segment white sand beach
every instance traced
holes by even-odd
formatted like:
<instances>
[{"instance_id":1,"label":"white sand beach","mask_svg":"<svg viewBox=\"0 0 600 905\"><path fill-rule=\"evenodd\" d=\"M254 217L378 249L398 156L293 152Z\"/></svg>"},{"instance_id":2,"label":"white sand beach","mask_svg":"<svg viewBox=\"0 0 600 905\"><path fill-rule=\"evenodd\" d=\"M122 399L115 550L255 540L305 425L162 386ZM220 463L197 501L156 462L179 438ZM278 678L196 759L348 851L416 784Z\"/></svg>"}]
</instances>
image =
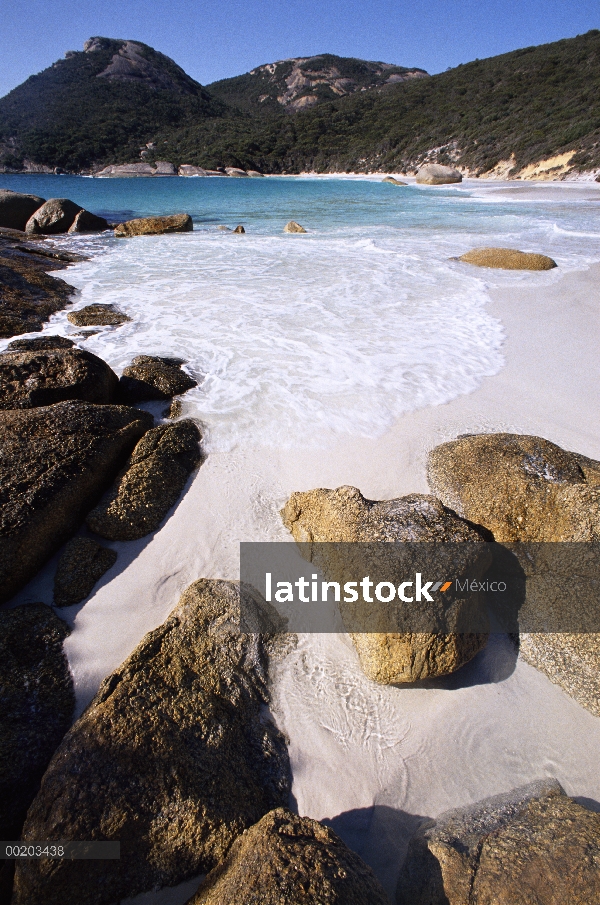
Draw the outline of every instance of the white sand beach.
<instances>
[{"instance_id":1,"label":"white sand beach","mask_svg":"<svg viewBox=\"0 0 600 905\"><path fill-rule=\"evenodd\" d=\"M65 645L75 680L79 711L89 702L103 677L117 667L148 631L162 622L190 582L200 577L237 578L240 540L289 540L277 512L292 491L352 484L370 499L392 498L411 492L428 492L424 464L429 449L462 433L500 430L541 435L569 449L600 459L597 389L600 376L600 263L549 283L536 273L510 287L490 289L489 313L503 323L505 367L470 394L404 415L383 437L340 442L323 436L323 449L250 447L210 455L161 530L143 541L115 544L120 558L85 604L62 612L74 628ZM272 715L289 740L295 805L300 814L327 821L374 869L391 896L406 845L419 820L539 778L555 776L570 795L600 809L600 722L532 667L517 659L507 638L495 636L481 654L454 676L418 687L397 688L377 686L363 675L351 644L341 635L306 635L277 667L273 691ZM13 601L50 600L55 559ZM138 903L184 902L194 888L187 883L178 889L137 897Z\"/></svg>"}]
</instances>

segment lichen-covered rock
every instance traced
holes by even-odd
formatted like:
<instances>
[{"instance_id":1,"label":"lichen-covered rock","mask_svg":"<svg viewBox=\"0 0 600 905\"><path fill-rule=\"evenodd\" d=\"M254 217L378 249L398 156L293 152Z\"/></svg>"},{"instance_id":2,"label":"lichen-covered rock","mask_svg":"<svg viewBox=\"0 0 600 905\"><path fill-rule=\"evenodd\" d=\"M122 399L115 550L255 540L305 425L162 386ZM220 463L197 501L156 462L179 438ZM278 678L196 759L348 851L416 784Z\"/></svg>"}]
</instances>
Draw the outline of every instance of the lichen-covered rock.
<instances>
[{"instance_id":1,"label":"lichen-covered rock","mask_svg":"<svg viewBox=\"0 0 600 905\"><path fill-rule=\"evenodd\" d=\"M520 654L592 712L598 714L600 710L600 637L598 633L597 578L597 557L589 558L587 546L600 540L600 462L567 451L540 437L500 433L466 436L437 447L429 454L428 477L431 488L443 502L464 517L488 528L500 543L509 544L526 577L526 596L519 614ZM596 600L595 612L588 602Z\"/></svg>"},{"instance_id":2,"label":"lichen-covered rock","mask_svg":"<svg viewBox=\"0 0 600 905\"><path fill-rule=\"evenodd\" d=\"M306 229L296 222L292 220L287 223L284 228L284 233L306 233Z\"/></svg>"},{"instance_id":3,"label":"lichen-covered rock","mask_svg":"<svg viewBox=\"0 0 600 905\"><path fill-rule=\"evenodd\" d=\"M400 186L404 186L408 184L391 176L386 176L382 181L382 183L386 183L395 185Z\"/></svg>"},{"instance_id":4,"label":"lichen-covered rock","mask_svg":"<svg viewBox=\"0 0 600 905\"><path fill-rule=\"evenodd\" d=\"M168 511L179 499L189 475L201 460L199 445L201 435L196 423L188 419L179 421L172 425L161 425L148 431L136 447L124 471L100 502L89 514L86 521L89 529L109 540L132 540L145 536L158 528Z\"/></svg>"},{"instance_id":5,"label":"lichen-covered rock","mask_svg":"<svg viewBox=\"0 0 600 905\"><path fill-rule=\"evenodd\" d=\"M538 253L526 253L516 250L505 248L478 248L461 255L459 260L476 266L501 269L543 271L555 268L557 264L552 258Z\"/></svg>"},{"instance_id":6,"label":"lichen-covered rock","mask_svg":"<svg viewBox=\"0 0 600 905\"><path fill-rule=\"evenodd\" d=\"M77 214L73 222L67 231L70 233L86 233L103 231L109 228L109 225L105 218L100 217L82 208Z\"/></svg>"},{"instance_id":7,"label":"lichen-covered rock","mask_svg":"<svg viewBox=\"0 0 600 905\"><path fill-rule=\"evenodd\" d=\"M118 387L118 378L103 360L89 352L76 348L54 348L31 351L10 351L0 354L0 409L20 409L51 405L65 400L74 399L100 404L110 403L114 397Z\"/></svg>"},{"instance_id":8,"label":"lichen-covered rock","mask_svg":"<svg viewBox=\"0 0 600 905\"><path fill-rule=\"evenodd\" d=\"M181 369L182 360L178 359L141 355L134 358L131 365L125 368L120 380L119 389L120 398L128 404L154 400L165 400L183 393L197 385L196 381Z\"/></svg>"},{"instance_id":9,"label":"lichen-covered rock","mask_svg":"<svg viewBox=\"0 0 600 905\"><path fill-rule=\"evenodd\" d=\"M119 325L131 321L130 317L117 309L113 304L92 304L68 313L67 318L69 322L77 326L100 326Z\"/></svg>"},{"instance_id":10,"label":"lichen-covered rock","mask_svg":"<svg viewBox=\"0 0 600 905\"><path fill-rule=\"evenodd\" d=\"M25 227L26 232L32 234L58 234L67 232L74 222L82 207L65 198L55 198L47 200L29 219Z\"/></svg>"},{"instance_id":11,"label":"lichen-covered rock","mask_svg":"<svg viewBox=\"0 0 600 905\"><path fill-rule=\"evenodd\" d=\"M600 900L600 815L590 811L568 798L556 781L545 780L487 799L467 808L446 812L433 823L422 828L410 842L407 857L398 882L396 905L553 905L567 902L571 905L586 905Z\"/></svg>"},{"instance_id":12,"label":"lichen-covered rock","mask_svg":"<svg viewBox=\"0 0 600 905\"><path fill-rule=\"evenodd\" d=\"M75 532L85 515L111 483L136 443L153 424L153 417L147 413L121 406L99 406L79 401L70 401L40 408L0 412L0 603L8 600L35 575L49 557Z\"/></svg>"},{"instance_id":13,"label":"lichen-covered rock","mask_svg":"<svg viewBox=\"0 0 600 905\"><path fill-rule=\"evenodd\" d=\"M7 347L7 351L31 352L46 351L58 349L71 349L76 345L73 341L65 337L59 336L41 336L28 339L19 339L11 341Z\"/></svg>"},{"instance_id":14,"label":"lichen-covered rock","mask_svg":"<svg viewBox=\"0 0 600 905\"><path fill-rule=\"evenodd\" d=\"M143 235L155 235L168 233L193 231L193 222L190 214L178 214L169 216L140 218L124 222L116 226L114 232L115 236L120 237L129 237Z\"/></svg>"},{"instance_id":15,"label":"lichen-covered rock","mask_svg":"<svg viewBox=\"0 0 600 905\"><path fill-rule=\"evenodd\" d=\"M22 231L24 231L27 222L32 215L45 203L45 199L31 194L24 194L5 189L0 190L0 227Z\"/></svg>"},{"instance_id":16,"label":"lichen-covered rock","mask_svg":"<svg viewBox=\"0 0 600 905\"><path fill-rule=\"evenodd\" d=\"M203 881L197 893L189 900L188 905L303 905L389 905L389 900L372 871L331 829L312 819L295 815L282 807L265 815L261 820L236 839L226 857Z\"/></svg>"},{"instance_id":17,"label":"lichen-covered rock","mask_svg":"<svg viewBox=\"0 0 600 905\"><path fill-rule=\"evenodd\" d=\"M407 574L423 569L423 575L436 569L442 579L445 565L452 579L466 569L473 578L481 575L490 562L483 534L445 507L434 497L416 494L389 501L369 501L354 487L341 487L334 490L320 489L292 495L282 511L283 521L301 547L302 554L322 570L327 579L343 584L350 577L369 575L375 584L381 579L397 585ZM487 643L486 620L479 613L477 596L459 597L447 601L438 594L431 604L424 601L417 606L373 601L368 607L363 600L339 603L342 618L355 646L363 669L370 678L384 684L404 683L451 673L470 660ZM375 548L368 545L390 543L390 554L386 556L384 547ZM404 550L395 546L400 542L411 545Z\"/></svg>"},{"instance_id":18,"label":"lichen-covered rock","mask_svg":"<svg viewBox=\"0 0 600 905\"><path fill-rule=\"evenodd\" d=\"M417 170L416 180L417 184L437 185L458 183L462 182L462 175L456 168L438 164L426 164Z\"/></svg>"},{"instance_id":19,"label":"lichen-covered rock","mask_svg":"<svg viewBox=\"0 0 600 905\"><path fill-rule=\"evenodd\" d=\"M71 723L75 701L72 681L62 643L69 633L67 625L45 604L26 604L0 614L0 792L0 835L3 840L19 840L26 812L37 792L41 778L53 754Z\"/></svg>"},{"instance_id":20,"label":"lichen-covered rock","mask_svg":"<svg viewBox=\"0 0 600 905\"><path fill-rule=\"evenodd\" d=\"M121 860L29 862L17 866L13 905L108 905L147 890L174 885L212 869L222 860L235 838L272 809L286 805L290 787L289 764L284 739L262 710L267 700L268 652L266 635L240 633L240 589L237 583L202 579L188 588L165 623L145 636L131 656L103 682L95 698L64 739L46 771L39 794L30 809L23 832L23 840L44 839L121 840ZM255 614L251 632L274 632L281 628L276 615L250 588L242 591L251 595Z\"/></svg>"},{"instance_id":21,"label":"lichen-covered rock","mask_svg":"<svg viewBox=\"0 0 600 905\"><path fill-rule=\"evenodd\" d=\"M505 433L468 435L438 446L430 453L428 463L428 480L433 493L462 517L484 526L492 532L497 542L525 541L538 542L591 541L600 539L600 486L593 477L589 480L579 457L540 437ZM600 469L600 463L592 463L589 470Z\"/></svg>"},{"instance_id":22,"label":"lichen-covered rock","mask_svg":"<svg viewBox=\"0 0 600 905\"><path fill-rule=\"evenodd\" d=\"M71 606L80 602L89 596L95 585L104 574L113 566L117 559L117 551L102 546L91 539L77 536L68 542L59 560L54 581L54 604L59 607Z\"/></svg>"}]
</instances>

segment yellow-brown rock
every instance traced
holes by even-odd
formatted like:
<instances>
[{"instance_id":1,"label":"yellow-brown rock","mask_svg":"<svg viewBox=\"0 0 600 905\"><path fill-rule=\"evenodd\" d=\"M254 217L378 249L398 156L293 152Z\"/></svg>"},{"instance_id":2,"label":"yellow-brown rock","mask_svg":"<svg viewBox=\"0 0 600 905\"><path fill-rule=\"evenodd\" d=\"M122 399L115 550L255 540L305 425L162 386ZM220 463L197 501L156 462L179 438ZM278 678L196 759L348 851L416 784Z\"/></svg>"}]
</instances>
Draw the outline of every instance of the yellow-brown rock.
<instances>
[{"instance_id":1,"label":"yellow-brown rock","mask_svg":"<svg viewBox=\"0 0 600 905\"><path fill-rule=\"evenodd\" d=\"M299 224L295 221L289 221L284 228L284 233L293 234L297 234L306 233L306 229Z\"/></svg>"},{"instance_id":2,"label":"yellow-brown rock","mask_svg":"<svg viewBox=\"0 0 600 905\"><path fill-rule=\"evenodd\" d=\"M419 831L411 841L398 884L396 898L397 905L554 905L561 902L570 905L589 905L600 900L600 814L588 810L567 797L557 781L545 780L479 802L467 808L447 812Z\"/></svg>"},{"instance_id":3,"label":"yellow-brown rock","mask_svg":"<svg viewBox=\"0 0 600 905\"><path fill-rule=\"evenodd\" d=\"M416 180L417 184L436 185L459 183L463 180L460 171L452 167L438 164L426 164L417 171Z\"/></svg>"},{"instance_id":4,"label":"yellow-brown rock","mask_svg":"<svg viewBox=\"0 0 600 905\"><path fill-rule=\"evenodd\" d=\"M320 568L327 579L343 584L351 575L370 575L374 582L384 580L397 584L406 578L406 574L422 568L425 575L433 564L442 573L445 551L448 557L448 571L456 578L457 562L473 576L480 575L489 564L483 535L440 503L435 497L416 494L389 501L372 501L365 499L357 488L345 486L333 490L321 489L292 494L282 512L283 521L299 545L303 556ZM487 643L486 621L479 618L477 598L441 600L438 595L431 604L421 603L417 606L373 602L339 603L342 618L355 646L364 672L373 680L383 684L399 684L452 673L471 659ZM412 545L399 553L398 542ZM390 554L386 554L385 545L389 543Z\"/></svg>"},{"instance_id":5,"label":"yellow-brown rock","mask_svg":"<svg viewBox=\"0 0 600 905\"><path fill-rule=\"evenodd\" d=\"M304 905L388 905L389 900L370 868L329 828L312 819L295 815L282 807L265 815L260 821L237 838L224 861L208 875L187 905Z\"/></svg>"},{"instance_id":6,"label":"yellow-brown rock","mask_svg":"<svg viewBox=\"0 0 600 905\"><path fill-rule=\"evenodd\" d=\"M140 218L124 222L116 226L114 232L115 236L120 237L129 237L143 235L155 235L168 233L193 231L193 222L190 214L178 214L169 216Z\"/></svg>"},{"instance_id":7,"label":"yellow-brown rock","mask_svg":"<svg viewBox=\"0 0 600 905\"><path fill-rule=\"evenodd\" d=\"M491 247L474 249L460 256L459 260L476 266L500 269L517 270L546 271L554 268L558 265L552 258L538 253L527 253L512 249Z\"/></svg>"}]
</instances>

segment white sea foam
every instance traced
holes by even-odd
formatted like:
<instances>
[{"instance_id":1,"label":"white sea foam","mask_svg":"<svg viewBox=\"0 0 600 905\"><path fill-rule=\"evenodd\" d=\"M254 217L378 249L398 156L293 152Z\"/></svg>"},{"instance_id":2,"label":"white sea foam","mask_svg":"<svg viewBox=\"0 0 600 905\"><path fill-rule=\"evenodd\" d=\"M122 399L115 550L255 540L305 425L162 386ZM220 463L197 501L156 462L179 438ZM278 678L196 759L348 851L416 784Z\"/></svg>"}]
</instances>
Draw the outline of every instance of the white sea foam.
<instances>
[{"instance_id":1,"label":"white sea foam","mask_svg":"<svg viewBox=\"0 0 600 905\"><path fill-rule=\"evenodd\" d=\"M323 443L326 434L373 436L387 429L400 414L430 404L441 404L476 388L483 377L496 373L502 367L502 327L485 310L487 295L482 280L448 261L442 247L432 248L426 236L411 239L406 230L371 230L308 236L235 236L199 230L188 236L147 237L126 242L113 241L108 252L69 270L69 281L81 289L80 305L111 302L128 313L133 322L117 329L104 330L85 344L119 371L138 353L180 355L201 385L186 396L191 412L208 423L211 449L227 449L242 441L278 445ZM53 318L46 331L73 332L63 311Z\"/></svg>"}]
</instances>

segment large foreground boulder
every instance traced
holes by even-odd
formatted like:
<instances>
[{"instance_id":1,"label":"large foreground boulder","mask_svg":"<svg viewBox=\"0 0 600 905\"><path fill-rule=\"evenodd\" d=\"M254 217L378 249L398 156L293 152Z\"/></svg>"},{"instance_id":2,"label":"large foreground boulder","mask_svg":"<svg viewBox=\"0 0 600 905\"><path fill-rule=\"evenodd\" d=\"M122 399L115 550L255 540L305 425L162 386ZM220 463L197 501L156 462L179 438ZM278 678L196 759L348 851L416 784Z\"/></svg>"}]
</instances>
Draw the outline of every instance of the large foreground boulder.
<instances>
[{"instance_id":1,"label":"large foreground boulder","mask_svg":"<svg viewBox=\"0 0 600 905\"><path fill-rule=\"evenodd\" d=\"M422 828L411 841L397 888L396 905L557 905L563 903L582 905L600 901L600 814L589 811L568 798L556 781L547 779L480 802L467 808L446 812L433 823Z\"/></svg>"},{"instance_id":2,"label":"large foreground boulder","mask_svg":"<svg viewBox=\"0 0 600 905\"><path fill-rule=\"evenodd\" d=\"M75 537L67 543L58 563L54 581L54 604L58 607L70 606L78 603L87 598L100 578L113 566L117 559L117 551L102 546L91 539L83 537Z\"/></svg>"},{"instance_id":3,"label":"large foreground boulder","mask_svg":"<svg viewBox=\"0 0 600 905\"><path fill-rule=\"evenodd\" d=\"M0 613L0 735L2 740L0 748L0 837L4 840L18 840L26 813L38 790L41 778L53 754L71 723L75 702L73 685L62 643L69 633L67 625L46 605L37 602Z\"/></svg>"},{"instance_id":4,"label":"large foreground boulder","mask_svg":"<svg viewBox=\"0 0 600 905\"><path fill-rule=\"evenodd\" d=\"M66 233L73 224L82 207L65 198L54 198L47 201L31 216L26 225L25 232L32 234L55 234Z\"/></svg>"},{"instance_id":5,"label":"large foreground boulder","mask_svg":"<svg viewBox=\"0 0 600 905\"><path fill-rule=\"evenodd\" d=\"M74 399L101 404L112 402L118 387L118 378L103 360L89 352L76 348L54 348L31 351L10 351L0 354L0 409L19 409L51 405L65 400Z\"/></svg>"},{"instance_id":6,"label":"large foreground boulder","mask_svg":"<svg viewBox=\"0 0 600 905\"><path fill-rule=\"evenodd\" d=\"M148 413L120 406L99 406L83 402L69 401L46 407L0 412L0 602L6 601L33 577L49 557L74 533L86 514L110 484L139 439L153 424L153 418Z\"/></svg>"},{"instance_id":7,"label":"large foreground boulder","mask_svg":"<svg viewBox=\"0 0 600 905\"><path fill-rule=\"evenodd\" d=\"M372 871L331 829L312 819L295 815L282 807L264 816L260 821L236 839L224 861L210 873L188 905L304 905L388 905L389 900Z\"/></svg>"},{"instance_id":8,"label":"large foreground boulder","mask_svg":"<svg viewBox=\"0 0 600 905\"><path fill-rule=\"evenodd\" d=\"M45 199L35 195L19 193L6 189L0 190L0 227L23 231L29 218L45 203Z\"/></svg>"},{"instance_id":9,"label":"large foreground boulder","mask_svg":"<svg viewBox=\"0 0 600 905\"><path fill-rule=\"evenodd\" d=\"M143 235L157 235L167 233L184 232L193 231L193 222L190 214L177 214L169 216L140 218L124 222L116 226L114 232L115 236L120 237L129 237Z\"/></svg>"},{"instance_id":10,"label":"large foreground boulder","mask_svg":"<svg viewBox=\"0 0 600 905\"><path fill-rule=\"evenodd\" d=\"M124 369L119 386L119 394L121 399L128 404L135 404L141 402L156 400L166 400L183 393L197 385L196 381L181 369L183 362L179 359L141 355L134 358L131 365Z\"/></svg>"},{"instance_id":11,"label":"large foreground boulder","mask_svg":"<svg viewBox=\"0 0 600 905\"><path fill-rule=\"evenodd\" d=\"M419 184L433 185L452 184L462 182L462 175L456 168L438 164L427 164L418 169L415 181Z\"/></svg>"},{"instance_id":12,"label":"large foreground boulder","mask_svg":"<svg viewBox=\"0 0 600 905\"><path fill-rule=\"evenodd\" d=\"M389 501L369 501L354 487L341 487L334 490L320 489L292 495L281 512L284 523L300 546L303 555L321 569L326 577L343 585L348 578L370 575L375 585L381 579L396 585L421 569L425 575L435 569L437 578L455 577L465 570L474 578L482 574L489 562L483 534L445 507L434 497L416 494ZM340 602L342 618L355 646L363 669L370 678L384 684L405 683L452 673L472 658L487 643L486 624L477 611L479 601L476 596L445 598L438 592L429 606L426 598L418 604L403 606L395 600L389 604L373 600L368 607L361 598L355 603ZM409 544L405 552L398 552L398 543ZM436 631L437 624L447 628Z\"/></svg>"},{"instance_id":13,"label":"large foreground boulder","mask_svg":"<svg viewBox=\"0 0 600 905\"><path fill-rule=\"evenodd\" d=\"M435 448L429 455L428 477L431 488L443 502L464 517L488 528L500 543L509 544L526 577L526 596L519 615L521 655L592 712L600 714L600 630L597 586L598 556L593 554L600 539L600 462L566 451L547 440L534 436L500 433L465 436Z\"/></svg>"},{"instance_id":14,"label":"large foreground boulder","mask_svg":"<svg viewBox=\"0 0 600 905\"><path fill-rule=\"evenodd\" d=\"M84 327L93 326L110 326L119 325L131 321L130 317L117 309L113 304L90 304L83 308L72 311L67 314L67 320L76 326Z\"/></svg>"},{"instance_id":15,"label":"large foreground boulder","mask_svg":"<svg viewBox=\"0 0 600 905\"><path fill-rule=\"evenodd\" d=\"M232 582L201 580L189 587L165 623L145 636L131 656L102 684L91 704L66 736L46 771L39 793L28 813L22 839L120 840L121 860L93 861L30 861L17 866L13 905L108 905L147 890L176 884L212 869L223 859L235 838L270 810L287 804L290 786L289 765L284 739L263 712L267 699L268 653L266 635L240 633L240 587ZM260 598L252 597L255 615L251 631L273 632L279 628L277 617Z\"/></svg>"},{"instance_id":16,"label":"large foreground boulder","mask_svg":"<svg viewBox=\"0 0 600 905\"><path fill-rule=\"evenodd\" d=\"M552 258L538 253L527 253L512 249L492 247L488 248L478 248L470 251L460 256L459 260L476 266L501 269L543 271L555 268L557 264Z\"/></svg>"},{"instance_id":17,"label":"large foreground boulder","mask_svg":"<svg viewBox=\"0 0 600 905\"><path fill-rule=\"evenodd\" d=\"M189 475L201 462L199 445L201 434L196 424L190 420L182 420L172 425L161 425L148 431L136 447L124 471L109 491L86 518L89 529L109 540L132 540L145 536L158 528L168 511L179 499Z\"/></svg>"}]
</instances>

